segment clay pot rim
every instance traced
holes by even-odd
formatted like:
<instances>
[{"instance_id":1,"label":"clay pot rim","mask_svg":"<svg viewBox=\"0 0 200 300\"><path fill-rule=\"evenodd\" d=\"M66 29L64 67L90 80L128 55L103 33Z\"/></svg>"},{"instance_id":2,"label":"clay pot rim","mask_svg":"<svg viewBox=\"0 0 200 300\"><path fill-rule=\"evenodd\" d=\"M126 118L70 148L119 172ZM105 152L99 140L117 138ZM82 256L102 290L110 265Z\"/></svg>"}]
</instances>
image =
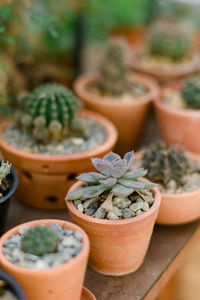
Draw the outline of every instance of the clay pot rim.
<instances>
[{"instance_id":1,"label":"clay pot rim","mask_svg":"<svg viewBox=\"0 0 200 300\"><path fill-rule=\"evenodd\" d=\"M71 200L66 200L66 204L68 209L79 219L87 223L91 223L101 225L114 226L112 225L117 226L126 225L132 223L136 223L146 218L150 215L152 214L159 208L161 200L161 196L160 192L156 186L152 190L154 194L154 202L150 209L142 214L131 218L119 220L111 220L97 219L82 213L77 210L77 209ZM80 181L79 181L72 185L67 194L73 190L83 185L84 184ZM141 179L144 180L146 179Z\"/></svg>"},{"instance_id":2,"label":"clay pot rim","mask_svg":"<svg viewBox=\"0 0 200 300\"><path fill-rule=\"evenodd\" d=\"M169 198L174 198L174 200L183 196L187 196L189 202L189 197L192 197L197 194L200 194L200 188L192 191L191 191L180 193L164 193L160 191L161 195L161 197L167 200ZM200 155L187 151L185 151L186 155L191 159L198 161L200 161ZM144 151L142 150L135 153L135 158L136 160L141 158L143 154Z\"/></svg>"},{"instance_id":3,"label":"clay pot rim","mask_svg":"<svg viewBox=\"0 0 200 300\"><path fill-rule=\"evenodd\" d=\"M147 67L141 66L138 62L137 64L137 60L134 60L131 65L131 68L139 72L146 73L152 76L161 77L160 79L164 79L166 76L167 78L169 77L173 78L186 76L200 69L200 56L197 51L195 51L190 62L188 63L189 67L188 67L184 70L177 70L176 68L166 71L162 70L158 70L150 68L145 68ZM136 55L145 51L143 50L144 51L138 50L140 51L135 51L135 55Z\"/></svg>"},{"instance_id":4,"label":"clay pot rim","mask_svg":"<svg viewBox=\"0 0 200 300\"><path fill-rule=\"evenodd\" d=\"M86 294L84 295L87 296L88 300L97 300L95 296L89 289L84 286L82 290L82 294Z\"/></svg>"},{"instance_id":5,"label":"clay pot rim","mask_svg":"<svg viewBox=\"0 0 200 300\"><path fill-rule=\"evenodd\" d=\"M132 81L139 81L145 85L149 88L149 91L144 95L140 96L134 99L138 99L135 101L117 101L113 100L114 96L113 98L109 97L103 97L93 94L90 92L86 90L85 86L94 81L98 78L98 75L94 73L89 74L91 73L81 75L75 82L74 84L74 88L75 92L79 97L84 99L84 101L92 103L98 103L99 105L110 106L115 106L120 108L125 106L126 107L133 107L141 105L152 101L152 99L156 97L158 95L159 87L155 79L151 78L151 77L146 75L138 74L134 72L130 76Z\"/></svg>"},{"instance_id":6,"label":"clay pot rim","mask_svg":"<svg viewBox=\"0 0 200 300\"><path fill-rule=\"evenodd\" d=\"M116 143L118 136L117 130L111 121L97 113L87 110L83 110L80 115L87 119L91 119L90 118L94 119L97 123L102 125L107 133L107 137L104 143L93 149L89 151L81 152L73 154L59 155L47 155L34 153L30 153L17 149L10 145L2 138L2 134L6 127L12 123L6 119L0 123L0 148L2 148L13 155L28 159L39 161L48 162L52 162L52 161L56 162L69 161L77 161L83 159L94 157L98 156L99 154L112 147Z\"/></svg>"},{"instance_id":7,"label":"clay pot rim","mask_svg":"<svg viewBox=\"0 0 200 300\"><path fill-rule=\"evenodd\" d=\"M9 269L24 275L32 273L30 274L33 276L37 276L39 272L41 274L50 274L54 272L62 272L63 269L70 269L74 266L73 265L82 260L82 257L85 256L85 253L89 253L90 245L89 239L87 235L83 229L77 225L73 223L64 220L52 219L43 219L39 220L36 220L23 223L12 228L2 235L0 239L0 258L1 264L3 267L5 266ZM72 230L77 230L81 232L83 236L83 239L82 248L80 252L77 256L73 258L69 261L62 264L62 265L46 269L39 270L35 269L34 270L20 267L16 265L13 264L6 259L2 251L3 243L11 237L11 235L16 234L22 226L27 225L31 226L32 227L43 224L48 225L53 224L56 223L62 226L63 225Z\"/></svg>"}]
</instances>

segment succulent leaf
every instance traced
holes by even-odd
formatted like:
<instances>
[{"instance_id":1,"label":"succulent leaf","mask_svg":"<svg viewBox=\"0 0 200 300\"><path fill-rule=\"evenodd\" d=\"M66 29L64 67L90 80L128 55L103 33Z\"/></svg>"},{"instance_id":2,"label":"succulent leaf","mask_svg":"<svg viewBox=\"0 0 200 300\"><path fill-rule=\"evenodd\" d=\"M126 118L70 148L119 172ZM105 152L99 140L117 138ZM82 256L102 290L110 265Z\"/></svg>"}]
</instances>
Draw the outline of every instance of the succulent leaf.
<instances>
[{"instance_id":1,"label":"succulent leaf","mask_svg":"<svg viewBox=\"0 0 200 300\"><path fill-rule=\"evenodd\" d=\"M89 172L88 174L92 176L96 179L98 180L102 180L107 178L107 176L100 173L94 172Z\"/></svg>"},{"instance_id":2,"label":"succulent leaf","mask_svg":"<svg viewBox=\"0 0 200 300\"><path fill-rule=\"evenodd\" d=\"M84 187L83 194L84 198L89 198L87 199L91 198L96 197L103 193L107 188L106 186L100 185L95 185L97 186L92 186Z\"/></svg>"},{"instance_id":3,"label":"succulent leaf","mask_svg":"<svg viewBox=\"0 0 200 300\"><path fill-rule=\"evenodd\" d=\"M105 162L101 159L97 158L93 158L92 161L93 164L96 169L104 175L110 176L111 174L111 166L107 163Z\"/></svg>"},{"instance_id":4,"label":"succulent leaf","mask_svg":"<svg viewBox=\"0 0 200 300\"><path fill-rule=\"evenodd\" d=\"M134 190L132 188L128 188L120 184L116 184L112 190L113 195L124 198L132 194Z\"/></svg>"},{"instance_id":5,"label":"succulent leaf","mask_svg":"<svg viewBox=\"0 0 200 300\"><path fill-rule=\"evenodd\" d=\"M124 160L126 160L127 164L127 170L129 170L132 166L134 162L134 155L133 151L131 151L127 153L124 155Z\"/></svg>"},{"instance_id":6,"label":"succulent leaf","mask_svg":"<svg viewBox=\"0 0 200 300\"><path fill-rule=\"evenodd\" d=\"M87 183L91 184L89 183L94 183L94 184L98 183L98 180L91 175L87 173L84 173L76 177L77 179L83 182Z\"/></svg>"},{"instance_id":7,"label":"succulent leaf","mask_svg":"<svg viewBox=\"0 0 200 300\"><path fill-rule=\"evenodd\" d=\"M142 177L144 177L148 172L148 171L142 168L139 169L127 172L123 177L123 178L128 179L136 179Z\"/></svg>"},{"instance_id":8,"label":"succulent leaf","mask_svg":"<svg viewBox=\"0 0 200 300\"><path fill-rule=\"evenodd\" d=\"M110 187L116 184L117 180L116 178L110 177L104 180L100 180L99 182L105 186L108 187Z\"/></svg>"},{"instance_id":9,"label":"succulent leaf","mask_svg":"<svg viewBox=\"0 0 200 300\"><path fill-rule=\"evenodd\" d=\"M118 154L111 152L109 153L103 157L103 160L109 163L112 163L117 160L120 160L121 158Z\"/></svg>"}]
</instances>

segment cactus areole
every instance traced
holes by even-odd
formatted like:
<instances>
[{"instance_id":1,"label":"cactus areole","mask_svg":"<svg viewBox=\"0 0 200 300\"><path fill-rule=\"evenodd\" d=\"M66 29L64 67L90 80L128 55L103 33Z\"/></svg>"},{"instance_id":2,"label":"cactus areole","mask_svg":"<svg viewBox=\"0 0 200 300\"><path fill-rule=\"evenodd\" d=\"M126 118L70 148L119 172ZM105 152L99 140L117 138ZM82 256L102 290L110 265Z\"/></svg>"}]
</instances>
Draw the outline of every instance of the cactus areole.
<instances>
[{"instance_id":1,"label":"cactus areole","mask_svg":"<svg viewBox=\"0 0 200 300\"><path fill-rule=\"evenodd\" d=\"M92 158L92 163L95 168L99 171L99 173L95 172L84 173L78 176L77 179L83 182L85 186L80 187L73 191L68 194L67 200L80 200L84 201L99 196L103 193L107 191L108 192L108 196L101 206L101 207L107 211L111 211L113 208L112 200L113 196L117 196L122 198L126 198L135 192L141 193L154 187L155 184L148 182L138 181L138 178L145 176L147 174L147 170L142 169L132 169L134 161L134 154L132 150L124 155L123 159L117 154L111 152L102 159L98 158Z\"/></svg>"}]
</instances>

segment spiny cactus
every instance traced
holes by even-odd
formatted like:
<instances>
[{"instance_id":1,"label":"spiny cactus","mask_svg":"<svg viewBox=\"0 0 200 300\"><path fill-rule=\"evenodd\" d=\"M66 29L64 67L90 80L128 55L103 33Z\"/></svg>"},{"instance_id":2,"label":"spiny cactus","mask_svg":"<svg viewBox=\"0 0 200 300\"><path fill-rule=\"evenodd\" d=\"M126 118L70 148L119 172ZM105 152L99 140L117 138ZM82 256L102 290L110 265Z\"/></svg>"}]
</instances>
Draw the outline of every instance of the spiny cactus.
<instances>
[{"instance_id":1,"label":"spiny cactus","mask_svg":"<svg viewBox=\"0 0 200 300\"><path fill-rule=\"evenodd\" d=\"M57 247L58 237L48 226L43 225L39 225L39 226L34 227L27 230L27 231L22 238L21 243L21 248L23 252L28 253L39 256L41 256L47 253L51 253L55 252Z\"/></svg>"},{"instance_id":2,"label":"spiny cactus","mask_svg":"<svg viewBox=\"0 0 200 300\"><path fill-rule=\"evenodd\" d=\"M200 109L200 74L196 74L198 75L195 75L185 81L182 87L181 93L183 100L187 105L188 107L196 109Z\"/></svg>"},{"instance_id":3,"label":"spiny cactus","mask_svg":"<svg viewBox=\"0 0 200 300\"><path fill-rule=\"evenodd\" d=\"M9 188L9 183L7 179L6 180L7 175L9 175L10 174L11 164L10 164L7 162L2 161L1 163L0 170L0 199L4 197L3 196Z\"/></svg>"},{"instance_id":4,"label":"spiny cactus","mask_svg":"<svg viewBox=\"0 0 200 300\"><path fill-rule=\"evenodd\" d=\"M144 182L138 181L138 178L146 175L147 171L142 168L134 170L129 170L132 168L134 161L134 155L132 151L125 154L122 160L119 155L112 152L106 155L103 159L95 158L91 158L93 166L101 173L94 172L84 173L78 176L77 179L83 182L84 186L76 189L68 194L67 200L81 200L83 201L100 195L106 191L109 191L109 195L101 207L107 210L112 210L112 200L113 196L117 196L123 198L130 196L133 192L139 190L139 191L148 190L155 186L155 184L148 182Z\"/></svg>"},{"instance_id":5,"label":"spiny cactus","mask_svg":"<svg viewBox=\"0 0 200 300\"><path fill-rule=\"evenodd\" d=\"M101 91L106 94L110 94L114 96L119 96L129 91L131 86L130 82L129 81L128 70L126 65L125 60L123 45L120 43L115 42L111 42L108 46L107 48L99 69L99 77L98 86Z\"/></svg>"},{"instance_id":6,"label":"spiny cactus","mask_svg":"<svg viewBox=\"0 0 200 300\"><path fill-rule=\"evenodd\" d=\"M175 61L181 59L189 53L192 47L192 43L190 39L185 35L181 32L172 30L174 31L158 30L158 29L154 32L152 32L150 39L150 51L152 55L156 55L161 56L168 57Z\"/></svg>"},{"instance_id":7,"label":"spiny cactus","mask_svg":"<svg viewBox=\"0 0 200 300\"><path fill-rule=\"evenodd\" d=\"M45 141L49 139L55 140L59 140L66 136L70 134L70 128L77 111L80 107L80 103L72 92L63 86L55 84L48 84L38 87L31 93L21 99L22 105L20 106L24 106L24 111L18 119L18 124L23 132L31 132L36 139L40 141Z\"/></svg>"},{"instance_id":8,"label":"spiny cactus","mask_svg":"<svg viewBox=\"0 0 200 300\"><path fill-rule=\"evenodd\" d=\"M142 158L144 168L148 168L149 171L146 177L150 180L156 183L163 184L161 185L166 186L171 180L175 180L178 187L184 184L184 176L189 173L190 167L190 163L188 159L184 154L182 150L172 146L168 148L162 143L153 144L149 149L144 151L143 160Z\"/></svg>"}]
</instances>

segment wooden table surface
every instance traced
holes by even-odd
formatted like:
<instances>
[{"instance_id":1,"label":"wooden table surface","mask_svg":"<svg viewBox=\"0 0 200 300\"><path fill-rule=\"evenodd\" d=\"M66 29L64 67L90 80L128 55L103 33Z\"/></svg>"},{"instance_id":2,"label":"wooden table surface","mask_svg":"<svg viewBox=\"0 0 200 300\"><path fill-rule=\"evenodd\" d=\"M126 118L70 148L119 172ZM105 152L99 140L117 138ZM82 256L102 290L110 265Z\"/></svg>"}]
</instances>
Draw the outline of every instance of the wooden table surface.
<instances>
[{"instance_id":1,"label":"wooden table surface","mask_svg":"<svg viewBox=\"0 0 200 300\"><path fill-rule=\"evenodd\" d=\"M97 273L88 268L85 281L85 286L89 288L96 296L98 300L129 300L154 299L167 281L182 262L190 247L200 235L200 221L187 225L170 227L160 226L155 226L155 228L147 255L143 264L138 271L129 275L117 277L104 276ZM21 203L16 199L12 199L8 217L7 229L24 222L37 219L50 218L69 220L68 216L66 212L60 212L42 211L28 206Z\"/></svg>"}]
</instances>

